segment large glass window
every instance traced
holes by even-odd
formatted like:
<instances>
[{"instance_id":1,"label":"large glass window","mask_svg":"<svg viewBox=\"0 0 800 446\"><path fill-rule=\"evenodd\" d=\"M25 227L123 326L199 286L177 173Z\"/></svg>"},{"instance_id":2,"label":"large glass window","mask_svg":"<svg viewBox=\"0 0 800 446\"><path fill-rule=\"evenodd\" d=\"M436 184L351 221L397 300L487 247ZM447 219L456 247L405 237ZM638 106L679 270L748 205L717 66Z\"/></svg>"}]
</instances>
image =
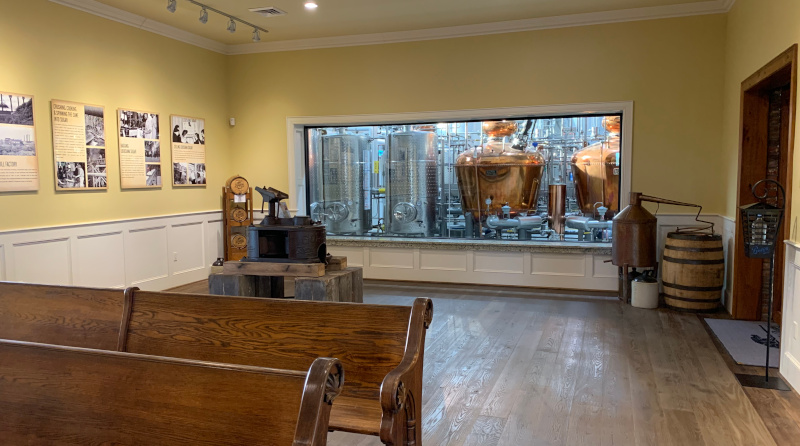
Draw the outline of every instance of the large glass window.
<instances>
[{"instance_id":1,"label":"large glass window","mask_svg":"<svg viewBox=\"0 0 800 446\"><path fill-rule=\"evenodd\" d=\"M610 240L611 218L618 212L621 171L620 146L621 115L586 116L581 115L520 119L332 127L306 127L308 212L311 217L324 223L330 235L456 238L483 238L517 240L565 240L595 242Z\"/></svg>"}]
</instances>

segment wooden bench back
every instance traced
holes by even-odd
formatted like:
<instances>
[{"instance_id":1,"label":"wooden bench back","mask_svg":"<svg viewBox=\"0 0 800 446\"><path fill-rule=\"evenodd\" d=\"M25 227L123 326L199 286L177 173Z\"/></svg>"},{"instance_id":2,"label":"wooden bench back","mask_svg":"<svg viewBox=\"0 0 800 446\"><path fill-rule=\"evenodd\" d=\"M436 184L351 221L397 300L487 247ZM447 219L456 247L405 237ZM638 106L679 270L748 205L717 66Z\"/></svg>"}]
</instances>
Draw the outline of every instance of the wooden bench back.
<instances>
[{"instance_id":1,"label":"wooden bench back","mask_svg":"<svg viewBox=\"0 0 800 446\"><path fill-rule=\"evenodd\" d=\"M110 350L117 350L121 322L123 312L124 290L86 288L27 284L8 282L0 282L0 339L11 339L25 341Z\"/></svg>"},{"instance_id":2,"label":"wooden bench back","mask_svg":"<svg viewBox=\"0 0 800 446\"><path fill-rule=\"evenodd\" d=\"M342 395L374 399L378 397L381 384L388 373L397 367L404 355L409 327L411 307L399 306L300 301L273 299L149 292L135 290L124 351L145 354L297 370L305 370L316 357L339 358L347 372L347 383Z\"/></svg>"},{"instance_id":3,"label":"wooden bench back","mask_svg":"<svg viewBox=\"0 0 800 446\"><path fill-rule=\"evenodd\" d=\"M222 364L14 341L0 340L0 437L3 445L33 444L198 445L233 445L308 446L325 444L330 410L329 400L335 397L341 384L341 366L336 359L319 358L308 372L280 370Z\"/></svg>"}]
</instances>

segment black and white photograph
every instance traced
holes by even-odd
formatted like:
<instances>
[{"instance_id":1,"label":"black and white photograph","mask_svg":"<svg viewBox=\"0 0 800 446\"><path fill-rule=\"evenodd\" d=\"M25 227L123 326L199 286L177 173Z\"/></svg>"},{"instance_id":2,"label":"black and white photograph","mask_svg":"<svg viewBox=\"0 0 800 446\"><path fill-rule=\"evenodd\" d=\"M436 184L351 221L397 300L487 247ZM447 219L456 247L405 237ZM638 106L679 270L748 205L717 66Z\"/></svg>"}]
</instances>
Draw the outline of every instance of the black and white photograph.
<instances>
[{"instance_id":1,"label":"black and white photograph","mask_svg":"<svg viewBox=\"0 0 800 446\"><path fill-rule=\"evenodd\" d=\"M0 156L36 156L36 151L34 133L34 127L10 125L0 125Z\"/></svg>"},{"instance_id":2,"label":"black and white photograph","mask_svg":"<svg viewBox=\"0 0 800 446\"><path fill-rule=\"evenodd\" d=\"M175 185L184 185L188 184L188 163L173 163L173 176Z\"/></svg>"},{"instance_id":3,"label":"black and white photograph","mask_svg":"<svg viewBox=\"0 0 800 446\"><path fill-rule=\"evenodd\" d=\"M188 170L189 180L190 184L202 185L206 184L205 169L205 163L190 163L188 166Z\"/></svg>"},{"instance_id":4,"label":"black and white photograph","mask_svg":"<svg viewBox=\"0 0 800 446\"><path fill-rule=\"evenodd\" d=\"M161 164L146 164L146 186L161 186Z\"/></svg>"},{"instance_id":5,"label":"black and white photograph","mask_svg":"<svg viewBox=\"0 0 800 446\"><path fill-rule=\"evenodd\" d=\"M88 163L87 168L87 187L92 188L103 188L107 187L106 155L105 149L87 148L87 159Z\"/></svg>"},{"instance_id":6,"label":"black and white photograph","mask_svg":"<svg viewBox=\"0 0 800 446\"><path fill-rule=\"evenodd\" d=\"M204 123L204 119L193 118L178 116L172 116L172 143L193 144L205 145Z\"/></svg>"},{"instance_id":7,"label":"black and white photograph","mask_svg":"<svg viewBox=\"0 0 800 446\"><path fill-rule=\"evenodd\" d=\"M160 163L161 159L160 154L160 141L144 141L145 151L145 162L150 163Z\"/></svg>"},{"instance_id":8,"label":"black and white photograph","mask_svg":"<svg viewBox=\"0 0 800 446\"><path fill-rule=\"evenodd\" d=\"M159 130L158 115L156 114L124 110L119 110L119 121L120 137L132 138L155 139L159 139Z\"/></svg>"},{"instance_id":9,"label":"black and white photograph","mask_svg":"<svg viewBox=\"0 0 800 446\"><path fill-rule=\"evenodd\" d=\"M86 145L89 146L94 146L105 147L104 111L103 107L90 106L84 105Z\"/></svg>"},{"instance_id":10,"label":"black and white photograph","mask_svg":"<svg viewBox=\"0 0 800 446\"><path fill-rule=\"evenodd\" d=\"M86 167L85 163L75 162L58 162L56 170L58 184L59 188L86 188Z\"/></svg>"},{"instance_id":11,"label":"black and white photograph","mask_svg":"<svg viewBox=\"0 0 800 446\"><path fill-rule=\"evenodd\" d=\"M5 124L9 124L29 126L33 126L33 104L32 97L26 96L0 93L0 123Z\"/></svg>"}]
</instances>

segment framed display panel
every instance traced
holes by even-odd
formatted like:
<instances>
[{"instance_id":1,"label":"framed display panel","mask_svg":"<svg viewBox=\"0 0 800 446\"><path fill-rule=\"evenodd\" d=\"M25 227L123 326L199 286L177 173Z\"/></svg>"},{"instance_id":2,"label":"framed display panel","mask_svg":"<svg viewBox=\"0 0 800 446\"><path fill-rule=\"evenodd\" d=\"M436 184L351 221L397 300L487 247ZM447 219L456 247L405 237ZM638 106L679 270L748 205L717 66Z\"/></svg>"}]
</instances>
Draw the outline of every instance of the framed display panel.
<instances>
[{"instance_id":1,"label":"framed display panel","mask_svg":"<svg viewBox=\"0 0 800 446\"><path fill-rule=\"evenodd\" d=\"M171 115L171 151L173 175L173 185L179 187L206 186L205 140L204 119L200 118Z\"/></svg>"},{"instance_id":2,"label":"framed display panel","mask_svg":"<svg viewBox=\"0 0 800 446\"><path fill-rule=\"evenodd\" d=\"M0 91L0 192L25 191L37 191L39 187L38 156L36 141L33 109L34 105L34 97L30 95L4 92Z\"/></svg>"},{"instance_id":3,"label":"framed display panel","mask_svg":"<svg viewBox=\"0 0 800 446\"><path fill-rule=\"evenodd\" d=\"M51 100L51 110L55 179L55 187L57 191L72 191L108 189L106 140L104 107L95 105L57 100Z\"/></svg>"},{"instance_id":4,"label":"framed display panel","mask_svg":"<svg viewBox=\"0 0 800 446\"><path fill-rule=\"evenodd\" d=\"M141 188L161 188L162 182L161 149L159 119L159 114L144 111L127 109L118 109L117 114L120 161L120 180L122 189Z\"/></svg>"}]
</instances>

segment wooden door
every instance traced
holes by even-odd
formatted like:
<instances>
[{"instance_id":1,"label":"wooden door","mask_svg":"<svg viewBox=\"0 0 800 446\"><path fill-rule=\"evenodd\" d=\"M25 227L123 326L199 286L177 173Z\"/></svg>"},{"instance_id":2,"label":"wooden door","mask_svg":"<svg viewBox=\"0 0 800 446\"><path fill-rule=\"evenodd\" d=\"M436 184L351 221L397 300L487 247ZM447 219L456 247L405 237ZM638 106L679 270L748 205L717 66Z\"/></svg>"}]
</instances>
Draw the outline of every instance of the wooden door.
<instances>
[{"instance_id":1,"label":"wooden door","mask_svg":"<svg viewBox=\"0 0 800 446\"><path fill-rule=\"evenodd\" d=\"M737 205L741 206L757 201L751 192L751 186L761 179L770 177L781 183L786 191L785 216L775 256L773 321L781 323L784 256L785 248L783 241L790 237L792 166L795 117L797 64L797 45L794 45L755 73L742 83L738 190L737 195ZM732 312L735 319L758 320L762 318L762 288L764 283L764 260L745 257L740 218L737 209L735 247L733 273Z\"/></svg>"}]
</instances>

